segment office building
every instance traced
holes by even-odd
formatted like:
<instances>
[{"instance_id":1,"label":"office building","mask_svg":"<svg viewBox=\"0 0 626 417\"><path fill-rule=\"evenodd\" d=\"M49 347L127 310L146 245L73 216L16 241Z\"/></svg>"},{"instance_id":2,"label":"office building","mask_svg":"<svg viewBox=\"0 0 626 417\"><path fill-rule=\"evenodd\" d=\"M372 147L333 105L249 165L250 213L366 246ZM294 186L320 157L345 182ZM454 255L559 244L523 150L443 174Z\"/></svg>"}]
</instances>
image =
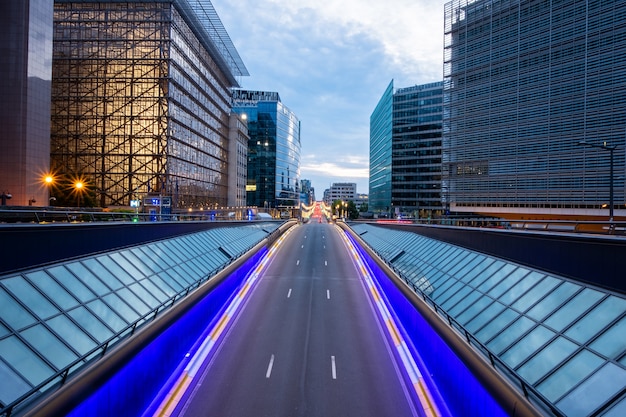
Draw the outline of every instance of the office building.
<instances>
[{"instance_id":1,"label":"office building","mask_svg":"<svg viewBox=\"0 0 626 417\"><path fill-rule=\"evenodd\" d=\"M391 207L391 175L392 153L392 128L393 106L393 79L386 89L370 117L369 168L369 210L372 212L389 212Z\"/></svg>"},{"instance_id":2,"label":"office building","mask_svg":"<svg viewBox=\"0 0 626 417\"><path fill-rule=\"evenodd\" d=\"M237 78L249 74L209 0L150 0L127 2L111 0L56 0L54 10L54 28L51 149L52 167L60 181L71 182L75 178L82 178L99 206L127 206L131 200L146 194L170 196L173 208L200 208L210 206L226 206L228 202L229 119L231 104L231 88L239 86Z\"/></svg>"},{"instance_id":3,"label":"office building","mask_svg":"<svg viewBox=\"0 0 626 417\"><path fill-rule=\"evenodd\" d=\"M397 89L393 95L392 174L392 208L399 214L425 218L442 214L441 197L441 151L443 82L435 82L427 84Z\"/></svg>"},{"instance_id":4,"label":"office building","mask_svg":"<svg viewBox=\"0 0 626 417\"><path fill-rule=\"evenodd\" d=\"M50 170L50 102L52 67L51 61L52 39L52 20L53 0L20 0L18 1L3 1L0 5L0 50L2 57L2 67L0 71L0 121L2 128L0 132L0 191L3 203L7 205L24 206L32 205L45 206L49 204L47 190L44 185L43 178Z\"/></svg>"},{"instance_id":5,"label":"office building","mask_svg":"<svg viewBox=\"0 0 626 417\"><path fill-rule=\"evenodd\" d=\"M357 187L356 183L340 183L333 183L329 190L329 204L337 200L346 201L344 202L350 201L354 202L357 198Z\"/></svg>"},{"instance_id":6,"label":"office building","mask_svg":"<svg viewBox=\"0 0 626 417\"><path fill-rule=\"evenodd\" d=\"M249 139L247 125L247 119L234 112L230 116L229 143L228 162L228 207L233 208L240 208L246 206L247 159L248 153L248 141Z\"/></svg>"},{"instance_id":7,"label":"office building","mask_svg":"<svg viewBox=\"0 0 626 417\"><path fill-rule=\"evenodd\" d=\"M441 145L442 123L442 98L443 86L442 82L437 82L394 90L393 79L379 102L370 120L370 178L369 211L388 214L394 216L404 215L425 217L441 214Z\"/></svg>"},{"instance_id":8,"label":"office building","mask_svg":"<svg viewBox=\"0 0 626 417\"><path fill-rule=\"evenodd\" d=\"M246 191L247 197L247 205L267 209L274 209L286 212L299 207L300 195L300 153L301 149L300 134L300 122L295 114L281 102L278 92L252 91L235 89L233 93L233 111L247 118L249 135L248 150L248 171Z\"/></svg>"},{"instance_id":9,"label":"office building","mask_svg":"<svg viewBox=\"0 0 626 417\"><path fill-rule=\"evenodd\" d=\"M312 186L311 181L307 179L301 179L300 182L300 202L305 205L308 206L315 202L315 190Z\"/></svg>"},{"instance_id":10,"label":"office building","mask_svg":"<svg viewBox=\"0 0 626 417\"><path fill-rule=\"evenodd\" d=\"M626 129L626 86L623 82L626 75L626 1L585 1L455 0L445 4L443 175L444 200L453 212L476 212L515 218L606 218L613 188L614 194L613 205L616 215L624 215L624 193Z\"/></svg>"}]
</instances>

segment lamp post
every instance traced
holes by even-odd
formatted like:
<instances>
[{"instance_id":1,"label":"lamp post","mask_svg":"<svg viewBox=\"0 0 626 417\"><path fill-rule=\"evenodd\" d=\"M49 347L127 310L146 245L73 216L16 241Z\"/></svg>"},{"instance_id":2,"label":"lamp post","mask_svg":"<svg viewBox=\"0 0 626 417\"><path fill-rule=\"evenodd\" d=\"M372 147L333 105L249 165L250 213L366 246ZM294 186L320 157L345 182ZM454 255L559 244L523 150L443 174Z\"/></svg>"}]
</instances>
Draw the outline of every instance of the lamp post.
<instances>
[{"instance_id":1,"label":"lamp post","mask_svg":"<svg viewBox=\"0 0 626 417\"><path fill-rule=\"evenodd\" d=\"M609 192L609 226L611 229L614 218L614 152L617 147L616 145L608 145L606 141L601 145L594 144L587 142L583 140L578 143L579 145L587 147L591 147L605 150L610 152L610 157Z\"/></svg>"}]
</instances>

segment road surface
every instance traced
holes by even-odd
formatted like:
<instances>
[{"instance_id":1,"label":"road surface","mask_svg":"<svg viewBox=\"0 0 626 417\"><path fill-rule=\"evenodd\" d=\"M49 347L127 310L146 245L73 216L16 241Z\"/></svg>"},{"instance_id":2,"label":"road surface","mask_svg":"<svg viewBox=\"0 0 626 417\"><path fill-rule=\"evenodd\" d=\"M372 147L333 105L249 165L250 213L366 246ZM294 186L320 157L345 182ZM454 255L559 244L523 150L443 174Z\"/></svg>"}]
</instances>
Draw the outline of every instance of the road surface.
<instances>
[{"instance_id":1,"label":"road surface","mask_svg":"<svg viewBox=\"0 0 626 417\"><path fill-rule=\"evenodd\" d=\"M251 416L286 417L343 416L417 416L415 396L407 386L403 371L396 362L365 288L336 226L316 220L294 228L286 237L226 334L211 360L205 367L177 408L176 414L182 416Z\"/></svg>"}]
</instances>

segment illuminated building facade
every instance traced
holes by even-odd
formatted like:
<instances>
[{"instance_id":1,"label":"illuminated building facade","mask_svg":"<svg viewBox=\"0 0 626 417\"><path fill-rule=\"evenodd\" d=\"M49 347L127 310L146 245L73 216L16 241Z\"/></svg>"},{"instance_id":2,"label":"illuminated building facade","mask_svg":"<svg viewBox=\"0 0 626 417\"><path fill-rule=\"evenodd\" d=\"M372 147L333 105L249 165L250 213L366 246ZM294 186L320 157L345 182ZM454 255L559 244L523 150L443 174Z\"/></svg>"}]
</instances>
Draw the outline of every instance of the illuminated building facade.
<instances>
[{"instance_id":1,"label":"illuminated building facade","mask_svg":"<svg viewBox=\"0 0 626 417\"><path fill-rule=\"evenodd\" d=\"M231 88L239 86L236 77L249 75L209 0L150 0L127 2L108 0L56 0L54 8L54 31L52 105L51 168L59 177L82 177L91 189L99 206L126 206L138 196L150 193L171 196L174 209L210 206L226 206L228 201L228 146Z\"/></svg>"},{"instance_id":2,"label":"illuminated building facade","mask_svg":"<svg viewBox=\"0 0 626 417\"><path fill-rule=\"evenodd\" d=\"M445 5L443 175L444 198L452 211L523 216L587 217L607 216L610 193L610 154L614 153L614 206L616 214L624 214L626 122L626 58L626 2L615 0L608 1L454 0ZM579 145L581 141L604 148L592 148Z\"/></svg>"},{"instance_id":3,"label":"illuminated building facade","mask_svg":"<svg viewBox=\"0 0 626 417\"><path fill-rule=\"evenodd\" d=\"M247 117L249 134L248 151L247 205L269 209L288 210L299 207L300 195L300 154L301 150L300 131L300 122L296 115L282 103L279 95L275 92L240 90L233 90L233 111Z\"/></svg>"}]
</instances>

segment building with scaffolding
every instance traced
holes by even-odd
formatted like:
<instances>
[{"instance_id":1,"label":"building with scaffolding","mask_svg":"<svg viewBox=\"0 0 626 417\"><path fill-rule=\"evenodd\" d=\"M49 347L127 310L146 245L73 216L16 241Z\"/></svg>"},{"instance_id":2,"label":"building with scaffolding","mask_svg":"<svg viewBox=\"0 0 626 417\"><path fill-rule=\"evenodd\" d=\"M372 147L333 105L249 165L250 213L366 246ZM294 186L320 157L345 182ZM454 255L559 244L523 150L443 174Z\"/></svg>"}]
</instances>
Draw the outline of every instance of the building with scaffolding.
<instances>
[{"instance_id":1,"label":"building with scaffolding","mask_svg":"<svg viewBox=\"0 0 626 417\"><path fill-rule=\"evenodd\" d=\"M131 201L147 194L169 196L173 209L226 206L228 202L228 182L229 122L231 103L231 88L239 86L238 77L249 74L209 0L146 0L121 3L113 0L56 0L54 8L54 31L51 136L51 167L57 177L68 183L79 177L84 181L98 206L128 206Z\"/></svg>"}]
</instances>

